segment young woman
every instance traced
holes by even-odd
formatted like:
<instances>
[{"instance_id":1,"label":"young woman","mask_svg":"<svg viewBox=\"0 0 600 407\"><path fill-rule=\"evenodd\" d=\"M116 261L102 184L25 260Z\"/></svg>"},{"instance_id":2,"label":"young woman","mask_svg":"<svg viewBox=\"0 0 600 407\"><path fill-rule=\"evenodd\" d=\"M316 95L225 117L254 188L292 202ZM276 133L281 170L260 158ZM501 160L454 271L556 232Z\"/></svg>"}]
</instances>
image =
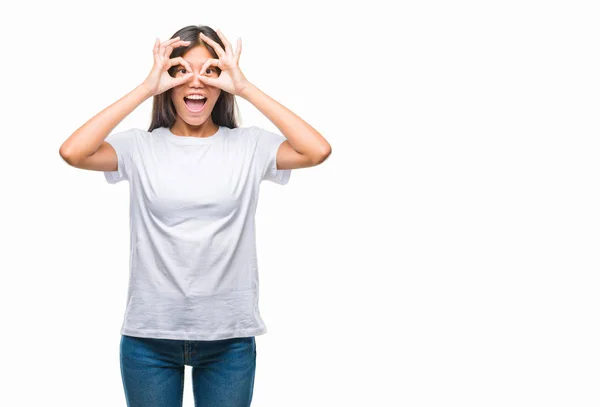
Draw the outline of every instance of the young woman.
<instances>
[{"instance_id":1,"label":"young woman","mask_svg":"<svg viewBox=\"0 0 600 407\"><path fill-rule=\"evenodd\" d=\"M331 146L314 128L249 82L238 66L242 39L237 40L236 52L223 34L207 26L187 26L176 32L170 40L154 44L154 66L145 80L132 91L99 113L74 132L60 147L60 154L67 163L78 168L103 172L108 183L129 180L131 248L129 287L120 343L121 370L128 407L182 405L185 365L192 366L193 389L196 406L249 406L252 398L256 357L255 336L267 333L258 308L258 273L255 240L254 218L261 181L268 180L282 185L288 182L292 169L314 166L323 162L331 152ZM282 132L284 136L255 127L237 127L235 95L250 102ZM148 131L136 128L109 134L123 119L149 97L153 97L152 119Z\"/></svg>"}]
</instances>

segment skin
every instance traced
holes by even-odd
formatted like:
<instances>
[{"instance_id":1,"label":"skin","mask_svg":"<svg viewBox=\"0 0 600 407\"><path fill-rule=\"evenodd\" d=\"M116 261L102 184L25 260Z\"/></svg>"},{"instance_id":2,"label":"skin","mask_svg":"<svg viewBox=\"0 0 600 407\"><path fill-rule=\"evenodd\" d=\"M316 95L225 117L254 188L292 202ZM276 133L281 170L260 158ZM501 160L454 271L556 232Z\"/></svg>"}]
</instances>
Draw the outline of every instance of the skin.
<instances>
[{"instance_id":1,"label":"skin","mask_svg":"<svg viewBox=\"0 0 600 407\"><path fill-rule=\"evenodd\" d=\"M281 104L263 92L246 78L239 67L239 60L242 48L241 39L237 40L236 52L221 31L216 30L225 48L201 33L201 38L215 50L219 58L212 58L205 47L199 46L187 51L184 57L169 58L173 49L190 43L176 38L161 43L157 38L153 48L154 64L146 79L133 90L90 119L74 132L60 147L59 153L68 164L77 168L100 171L117 171L118 161L115 150L105 139L121 121L147 99L173 88L172 92L177 114L176 122L171 130L177 136L209 137L219 129L212 121L210 114L221 90L243 98L254 106L277 127L286 139L277 150L276 163L278 169L293 169L315 166L323 162L331 152L331 147L322 135L305 121ZM188 112L182 97L192 91L200 91L208 96L208 104L199 115ZM168 69L173 66L182 67L174 78L169 75ZM218 67L221 71L217 77L210 67Z\"/></svg>"},{"instance_id":2,"label":"skin","mask_svg":"<svg viewBox=\"0 0 600 407\"><path fill-rule=\"evenodd\" d=\"M205 137L213 135L218 130L218 126L213 123L211 116L212 111L222 91L220 88L208 85L198 78L205 62L213 57L205 46L198 46L189 50L182 56L193 70L193 75L182 84L174 87L171 92L171 97L177 113L176 121L171 130L173 134L184 136ZM203 110L199 113L190 112L184 101L184 96L194 92L199 92L207 98ZM218 78L219 74L216 68L211 66L205 69L203 74L211 78ZM188 70L185 66L179 65L175 74L175 78L184 77Z\"/></svg>"}]
</instances>

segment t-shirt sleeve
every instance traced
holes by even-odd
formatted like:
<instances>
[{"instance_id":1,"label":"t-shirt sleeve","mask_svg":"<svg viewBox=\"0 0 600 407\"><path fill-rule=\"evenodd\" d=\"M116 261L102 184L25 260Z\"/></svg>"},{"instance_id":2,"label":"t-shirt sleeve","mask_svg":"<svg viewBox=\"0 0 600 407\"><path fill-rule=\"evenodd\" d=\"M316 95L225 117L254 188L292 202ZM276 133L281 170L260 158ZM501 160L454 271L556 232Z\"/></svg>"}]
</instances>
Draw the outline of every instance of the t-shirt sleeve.
<instances>
[{"instance_id":1,"label":"t-shirt sleeve","mask_svg":"<svg viewBox=\"0 0 600 407\"><path fill-rule=\"evenodd\" d=\"M123 180L129 180L132 171L133 161L133 154L135 149L136 137L136 128L131 129L109 135L105 140L107 142L113 147L116 152L118 160L118 167L116 171L104 171L104 175L107 182L113 184Z\"/></svg>"},{"instance_id":2,"label":"t-shirt sleeve","mask_svg":"<svg viewBox=\"0 0 600 407\"><path fill-rule=\"evenodd\" d=\"M283 185L288 183L291 173L291 169L277 169L276 158L278 149L286 139L284 136L252 125L252 129L256 137L256 154L258 165L260 166L261 180L268 180Z\"/></svg>"}]
</instances>

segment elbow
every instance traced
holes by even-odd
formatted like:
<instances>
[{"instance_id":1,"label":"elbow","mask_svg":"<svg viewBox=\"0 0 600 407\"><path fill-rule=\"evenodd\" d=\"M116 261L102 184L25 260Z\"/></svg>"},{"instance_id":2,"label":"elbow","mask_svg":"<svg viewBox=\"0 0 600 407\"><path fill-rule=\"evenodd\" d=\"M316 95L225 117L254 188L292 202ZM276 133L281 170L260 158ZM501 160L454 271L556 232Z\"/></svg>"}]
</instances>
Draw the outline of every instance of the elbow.
<instances>
[{"instance_id":1,"label":"elbow","mask_svg":"<svg viewBox=\"0 0 600 407\"><path fill-rule=\"evenodd\" d=\"M332 149L330 144L328 142L326 146L323 150L323 161L328 158L331 153Z\"/></svg>"},{"instance_id":2,"label":"elbow","mask_svg":"<svg viewBox=\"0 0 600 407\"><path fill-rule=\"evenodd\" d=\"M332 150L330 145L327 142L326 146L321 149L317 155L316 153L313 159L313 164L316 165L320 164L326 160L329 156L330 155Z\"/></svg>"},{"instance_id":3,"label":"elbow","mask_svg":"<svg viewBox=\"0 0 600 407\"><path fill-rule=\"evenodd\" d=\"M78 162L76 155L71 152L67 146L63 143L59 149L59 154L63 160L67 163L72 166L76 166Z\"/></svg>"}]
</instances>

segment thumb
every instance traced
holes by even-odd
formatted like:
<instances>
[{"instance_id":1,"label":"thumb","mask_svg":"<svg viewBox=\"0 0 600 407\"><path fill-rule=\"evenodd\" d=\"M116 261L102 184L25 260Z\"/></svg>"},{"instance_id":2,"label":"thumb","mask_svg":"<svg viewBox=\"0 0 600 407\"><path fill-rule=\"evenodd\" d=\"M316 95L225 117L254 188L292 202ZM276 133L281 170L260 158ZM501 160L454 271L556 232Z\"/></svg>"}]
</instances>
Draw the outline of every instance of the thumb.
<instances>
[{"instance_id":1,"label":"thumb","mask_svg":"<svg viewBox=\"0 0 600 407\"><path fill-rule=\"evenodd\" d=\"M202 75L198 75L197 77L202 81L207 84L211 86L217 86L217 81L216 79L207 77Z\"/></svg>"},{"instance_id":2,"label":"thumb","mask_svg":"<svg viewBox=\"0 0 600 407\"><path fill-rule=\"evenodd\" d=\"M173 86L177 86L182 84L189 80L192 77L193 73L188 73L181 77L174 80L175 85Z\"/></svg>"}]
</instances>

